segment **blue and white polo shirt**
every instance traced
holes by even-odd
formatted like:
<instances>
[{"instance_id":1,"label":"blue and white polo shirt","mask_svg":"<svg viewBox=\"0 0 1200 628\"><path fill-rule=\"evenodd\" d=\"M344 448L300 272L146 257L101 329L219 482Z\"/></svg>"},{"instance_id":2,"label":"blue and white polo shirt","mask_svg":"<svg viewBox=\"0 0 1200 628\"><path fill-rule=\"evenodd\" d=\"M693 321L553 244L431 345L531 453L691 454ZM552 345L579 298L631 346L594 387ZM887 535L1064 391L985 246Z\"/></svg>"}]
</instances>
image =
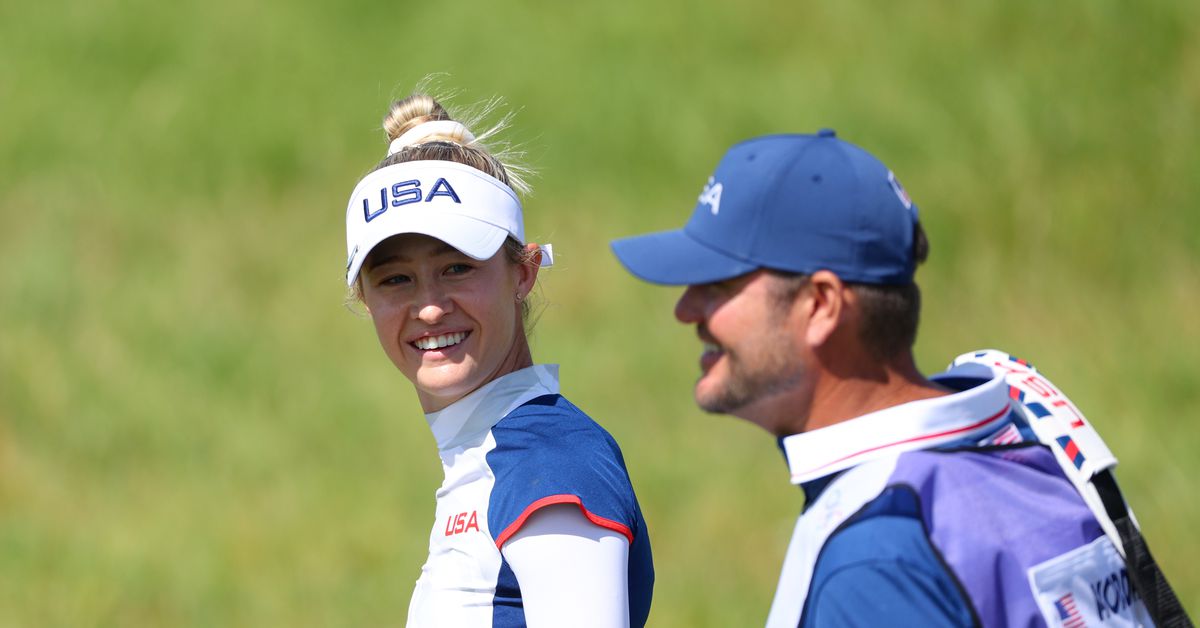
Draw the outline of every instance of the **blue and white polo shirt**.
<instances>
[{"instance_id":1,"label":"blue and white polo shirt","mask_svg":"<svg viewBox=\"0 0 1200 628\"><path fill-rule=\"evenodd\" d=\"M429 542L429 556L418 579L409 608L408 626L525 626L520 586L500 550L536 510L554 504L576 504L591 523L623 535L629 542L628 574L630 626L644 626L649 611L654 576L648 532L619 448L607 432L558 393L557 365L536 365L496 379L439 412L425 415L436 439L446 478L437 492L436 516Z\"/></svg>"}]
</instances>

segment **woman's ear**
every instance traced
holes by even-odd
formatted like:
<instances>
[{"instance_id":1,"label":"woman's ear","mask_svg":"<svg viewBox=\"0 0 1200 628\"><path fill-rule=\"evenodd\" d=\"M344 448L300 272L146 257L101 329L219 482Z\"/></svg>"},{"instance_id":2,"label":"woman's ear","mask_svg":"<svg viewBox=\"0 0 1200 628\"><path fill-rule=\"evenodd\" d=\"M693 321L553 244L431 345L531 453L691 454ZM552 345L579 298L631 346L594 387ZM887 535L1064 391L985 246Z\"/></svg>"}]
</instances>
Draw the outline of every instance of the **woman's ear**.
<instances>
[{"instance_id":1,"label":"woman's ear","mask_svg":"<svg viewBox=\"0 0 1200 628\"><path fill-rule=\"evenodd\" d=\"M524 253L522 262L517 264L518 276L517 292L519 300L523 300L533 288L541 265L542 251L537 243L530 242L523 246Z\"/></svg>"}]
</instances>

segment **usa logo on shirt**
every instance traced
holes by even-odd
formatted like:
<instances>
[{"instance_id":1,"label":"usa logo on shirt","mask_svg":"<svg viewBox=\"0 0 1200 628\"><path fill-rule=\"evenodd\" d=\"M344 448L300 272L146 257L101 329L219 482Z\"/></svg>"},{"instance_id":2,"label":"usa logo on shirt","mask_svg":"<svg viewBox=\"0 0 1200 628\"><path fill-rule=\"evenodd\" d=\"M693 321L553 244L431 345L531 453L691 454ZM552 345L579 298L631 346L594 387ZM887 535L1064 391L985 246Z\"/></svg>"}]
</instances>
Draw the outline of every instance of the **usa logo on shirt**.
<instances>
[{"instance_id":1,"label":"usa logo on shirt","mask_svg":"<svg viewBox=\"0 0 1200 628\"><path fill-rule=\"evenodd\" d=\"M478 523L477 511L463 512L456 515L448 516L445 531L445 536L451 536L471 531L481 531Z\"/></svg>"}]
</instances>

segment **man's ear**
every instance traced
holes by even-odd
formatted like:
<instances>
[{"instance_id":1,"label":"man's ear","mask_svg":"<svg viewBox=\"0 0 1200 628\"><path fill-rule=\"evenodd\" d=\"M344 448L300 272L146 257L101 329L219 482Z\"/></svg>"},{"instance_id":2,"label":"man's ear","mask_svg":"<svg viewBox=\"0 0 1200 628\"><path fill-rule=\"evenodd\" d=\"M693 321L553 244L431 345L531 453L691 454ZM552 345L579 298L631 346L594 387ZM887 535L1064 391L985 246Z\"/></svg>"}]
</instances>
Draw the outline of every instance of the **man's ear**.
<instances>
[{"instance_id":1,"label":"man's ear","mask_svg":"<svg viewBox=\"0 0 1200 628\"><path fill-rule=\"evenodd\" d=\"M807 299L808 319L805 340L810 347L819 347L827 343L839 327L845 323L847 287L837 275L827 270L820 270L811 275L803 298Z\"/></svg>"}]
</instances>

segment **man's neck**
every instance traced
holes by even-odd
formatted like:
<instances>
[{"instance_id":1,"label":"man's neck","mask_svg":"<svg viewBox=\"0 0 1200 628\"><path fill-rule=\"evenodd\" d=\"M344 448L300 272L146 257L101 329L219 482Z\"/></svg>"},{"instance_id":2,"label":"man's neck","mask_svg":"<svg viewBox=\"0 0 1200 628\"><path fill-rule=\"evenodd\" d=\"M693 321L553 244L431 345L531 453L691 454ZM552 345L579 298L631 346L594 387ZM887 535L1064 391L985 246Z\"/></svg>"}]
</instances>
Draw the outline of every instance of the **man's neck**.
<instances>
[{"instance_id":1,"label":"man's neck","mask_svg":"<svg viewBox=\"0 0 1200 628\"><path fill-rule=\"evenodd\" d=\"M792 409L792 415L776 424L784 427L785 433L776 434L782 436L819 429L904 403L947 395L951 391L928 380L918 370L910 354L886 363L875 363L864 369L861 361L856 369L828 368L814 374L812 391L806 412L797 413Z\"/></svg>"},{"instance_id":2,"label":"man's neck","mask_svg":"<svg viewBox=\"0 0 1200 628\"><path fill-rule=\"evenodd\" d=\"M942 396L949 394L947 390L927 380L917 372L916 377L893 371L887 371L884 380L849 378L830 378L816 387L811 411L803 431L811 431L891 407L914 401Z\"/></svg>"}]
</instances>

